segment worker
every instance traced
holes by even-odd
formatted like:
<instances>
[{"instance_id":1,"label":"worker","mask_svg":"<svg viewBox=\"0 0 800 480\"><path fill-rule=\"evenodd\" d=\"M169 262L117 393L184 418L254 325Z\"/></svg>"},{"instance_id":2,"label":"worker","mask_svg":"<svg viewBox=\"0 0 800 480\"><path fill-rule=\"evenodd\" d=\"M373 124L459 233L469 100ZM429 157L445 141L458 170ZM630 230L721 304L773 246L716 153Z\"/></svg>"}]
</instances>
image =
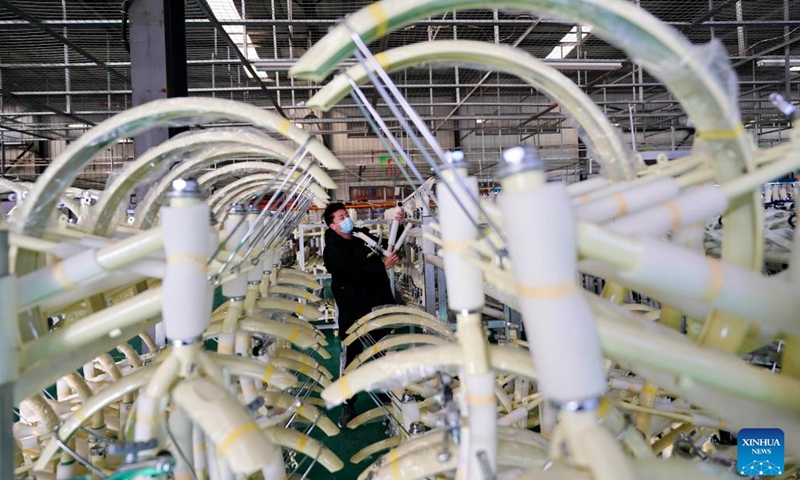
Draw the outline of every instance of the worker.
<instances>
[{"instance_id":1,"label":"worker","mask_svg":"<svg viewBox=\"0 0 800 480\"><path fill-rule=\"evenodd\" d=\"M323 256L325 266L332 278L331 287L338 310L338 336L343 340L349 327L376 307L396 303L386 270L394 267L399 262L396 252L386 256L373 252L363 240L352 235L358 231L367 234L377 241L378 239L369 234L366 228L360 229L356 228L343 203L331 203L325 209L323 218L328 228L325 233L325 245ZM355 397L344 403L338 424L343 429L355 416ZM360 342L355 342L346 347L342 344L345 361L342 366L349 364L364 350ZM398 208L395 217L400 223L405 218L402 209ZM372 338L377 339L382 334L373 332ZM387 242L383 241L383 248L387 247Z\"/></svg>"}]
</instances>

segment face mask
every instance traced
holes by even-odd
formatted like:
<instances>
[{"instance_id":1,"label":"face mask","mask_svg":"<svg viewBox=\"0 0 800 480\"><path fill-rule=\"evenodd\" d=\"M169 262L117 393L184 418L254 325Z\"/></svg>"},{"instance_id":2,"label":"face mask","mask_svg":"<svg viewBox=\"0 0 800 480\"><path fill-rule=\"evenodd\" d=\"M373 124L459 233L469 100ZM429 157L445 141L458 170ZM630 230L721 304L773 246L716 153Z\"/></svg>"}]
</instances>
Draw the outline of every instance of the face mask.
<instances>
[{"instance_id":1,"label":"face mask","mask_svg":"<svg viewBox=\"0 0 800 480\"><path fill-rule=\"evenodd\" d=\"M347 234L348 234L352 233L354 226L353 220L351 218L347 218L339 224L342 233Z\"/></svg>"}]
</instances>

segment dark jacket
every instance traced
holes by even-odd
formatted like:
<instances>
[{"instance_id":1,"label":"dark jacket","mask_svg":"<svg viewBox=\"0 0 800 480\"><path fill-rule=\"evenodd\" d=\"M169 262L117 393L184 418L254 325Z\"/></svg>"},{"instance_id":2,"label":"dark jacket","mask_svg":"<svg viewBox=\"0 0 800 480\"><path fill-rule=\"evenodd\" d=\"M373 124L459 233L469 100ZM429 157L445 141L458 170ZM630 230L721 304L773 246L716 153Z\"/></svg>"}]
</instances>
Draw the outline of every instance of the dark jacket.
<instances>
[{"instance_id":1,"label":"dark jacket","mask_svg":"<svg viewBox=\"0 0 800 480\"><path fill-rule=\"evenodd\" d=\"M374 307L383 305L396 303L392 294L389 279L383 263L383 257L377 253L370 256L371 251L364 241L354 236L348 241L329 228L325 233L325 245L323 255L325 267L332 277L332 291L339 310L339 330L344 331L358 319L371 312Z\"/></svg>"}]
</instances>

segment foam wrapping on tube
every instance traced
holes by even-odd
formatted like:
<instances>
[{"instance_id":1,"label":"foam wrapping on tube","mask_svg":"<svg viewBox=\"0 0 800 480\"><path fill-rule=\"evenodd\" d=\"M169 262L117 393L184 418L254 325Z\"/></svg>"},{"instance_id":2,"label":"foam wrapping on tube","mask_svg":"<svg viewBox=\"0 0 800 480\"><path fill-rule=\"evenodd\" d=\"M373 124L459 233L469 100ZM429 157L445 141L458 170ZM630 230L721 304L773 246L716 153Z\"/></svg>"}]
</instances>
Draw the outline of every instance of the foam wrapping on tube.
<instances>
[{"instance_id":1,"label":"foam wrapping on tube","mask_svg":"<svg viewBox=\"0 0 800 480\"><path fill-rule=\"evenodd\" d=\"M451 187L456 193L460 202L469 212L464 212L450 189L443 186L439 189L438 198L442 239L444 243L443 251L443 262L445 267L448 305L450 309L458 311L463 310L476 311L484 306L483 277L480 268L467 262L463 256L472 254L466 247L466 242L475 239L477 235L477 228L475 223L478 216L477 205L468 199L470 194L477 198L478 187L476 178L472 177L463 179L469 190L469 196L453 181Z\"/></svg>"},{"instance_id":2,"label":"foam wrapping on tube","mask_svg":"<svg viewBox=\"0 0 800 480\"><path fill-rule=\"evenodd\" d=\"M212 258L220 244L220 232L212 226L209 225L207 257ZM209 282L208 287L208 297L207 299L208 311L213 311L214 295L215 286Z\"/></svg>"},{"instance_id":3,"label":"foam wrapping on tube","mask_svg":"<svg viewBox=\"0 0 800 480\"><path fill-rule=\"evenodd\" d=\"M406 431L410 431L412 423L420 420L420 411L419 406L416 401L412 401L406 402L401 403L401 407L403 427Z\"/></svg>"},{"instance_id":4,"label":"foam wrapping on tube","mask_svg":"<svg viewBox=\"0 0 800 480\"><path fill-rule=\"evenodd\" d=\"M714 186L708 185L690 189L684 192L669 203L652 207L616 220L608 225L611 230L623 234L656 236L681 226L690 225L720 214L726 210L729 202L723 190Z\"/></svg>"},{"instance_id":5,"label":"foam wrapping on tube","mask_svg":"<svg viewBox=\"0 0 800 480\"><path fill-rule=\"evenodd\" d=\"M268 441L258 427L242 408L237 408L240 402L227 391L214 383L201 379L196 379L177 383L172 396L176 404L192 418L203 429L210 441L226 460L234 474L241 475L249 475L269 465L276 456L280 458L280 450Z\"/></svg>"},{"instance_id":6,"label":"foam wrapping on tube","mask_svg":"<svg viewBox=\"0 0 800 480\"><path fill-rule=\"evenodd\" d=\"M238 215L229 215L224 223L224 229L226 237L232 232L234 232L226 243L226 249L230 252L235 251L241 241L249 228L249 223L246 219L237 229L237 225L243 218ZM222 287L222 294L227 298L243 297L246 295L247 283L247 275L239 274L236 278L223 284Z\"/></svg>"},{"instance_id":7,"label":"foam wrapping on tube","mask_svg":"<svg viewBox=\"0 0 800 480\"><path fill-rule=\"evenodd\" d=\"M204 202L196 205L184 207L164 207L161 211L162 226L167 262L166 274L162 284L164 296L163 317L167 339L193 339L201 336L210 323L210 310L208 304L209 285L207 277L206 265L209 249L207 232L208 228L209 208Z\"/></svg>"},{"instance_id":8,"label":"foam wrapping on tube","mask_svg":"<svg viewBox=\"0 0 800 480\"><path fill-rule=\"evenodd\" d=\"M258 282L262 280L263 274L263 258L256 265L252 265L250 269L247 273L247 282ZM259 214L257 213L249 213L247 216L247 221L249 225L253 225L257 221ZM262 241L259 241L253 250L251 256L258 254L262 247Z\"/></svg>"},{"instance_id":9,"label":"foam wrapping on tube","mask_svg":"<svg viewBox=\"0 0 800 480\"><path fill-rule=\"evenodd\" d=\"M490 465L496 465L497 451L497 433L496 429L497 415L496 403L494 391L495 381L495 376L493 372L481 374L469 374L463 377L466 388L466 401L469 413L470 435L469 447L470 453L470 472L481 472L481 467L478 452L483 451L488 457Z\"/></svg>"},{"instance_id":10,"label":"foam wrapping on tube","mask_svg":"<svg viewBox=\"0 0 800 480\"><path fill-rule=\"evenodd\" d=\"M626 181L620 181L606 186L580 195L571 199L572 204L576 206L616 193L629 189L631 186L630 182Z\"/></svg>"},{"instance_id":11,"label":"foam wrapping on tube","mask_svg":"<svg viewBox=\"0 0 800 480\"><path fill-rule=\"evenodd\" d=\"M587 399L602 395L606 386L599 343L593 317L575 284L577 248L574 216L564 185L552 183L520 191L505 191L498 200L503 211L503 223L507 233L510 256L514 265L514 274L522 292L518 303L523 316L526 333L531 345L531 353L539 374L539 383L547 399L561 402ZM514 216L520 206L524 206L525 222ZM525 290L539 293L526 295Z\"/></svg>"},{"instance_id":12,"label":"foam wrapping on tube","mask_svg":"<svg viewBox=\"0 0 800 480\"><path fill-rule=\"evenodd\" d=\"M599 176L583 181L570 184L567 187L568 194L571 196L579 196L604 187L611 183L608 179Z\"/></svg>"},{"instance_id":13,"label":"foam wrapping on tube","mask_svg":"<svg viewBox=\"0 0 800 480\"><path fill-rule=\"evenodd\" d=\"M527 409L523 406L515 409L511 412L497 420L498 426L511 426L517 422L527 419L529 413Z\"/></svg>"},{"instance_id":14,"label":"foam wrapping on tube","mask_svg":"<svg viewBox=\"0 0 800 480\"><path fill-rule=\"evenodd\" d=\"M646 184L636 186L624 191L576 207L576 215L579 219L596 222L605 222L652 205L674 198L679 194L680 188L676 181L671 178L664 178L655 180Z\"/></svg>"},{"instance_id":15,"label":"foam wrapping on tube","mask_svg":"<svg viewBox=\"0 0 800 480\"><path fill-rule=\"evenodd\" d=\"M17 301L21 304L25 304L42 299L55 292L74 290L80 285L105 271L96 260L96 250L92 249L80 252L67 258L61 262L33 272L19 278L19 296Z\"/></svg>"},{"instance_id":16,"label":"foam wrapping on tube","mask_svg":"<svg viewBox=\"0 0 800 480\"><path fill-rule=\"evenodd\" d=\"M800 303L790 284L775 278L764 277L759 273L669 244L645 237L641 242L641 252L640 259L635 268L618 272L621 278L628 279L667 293L702 302L752 321L761 322L785 332L799 334L800 326L796 321L796 313Z\"/></svg>"}]
</instances>

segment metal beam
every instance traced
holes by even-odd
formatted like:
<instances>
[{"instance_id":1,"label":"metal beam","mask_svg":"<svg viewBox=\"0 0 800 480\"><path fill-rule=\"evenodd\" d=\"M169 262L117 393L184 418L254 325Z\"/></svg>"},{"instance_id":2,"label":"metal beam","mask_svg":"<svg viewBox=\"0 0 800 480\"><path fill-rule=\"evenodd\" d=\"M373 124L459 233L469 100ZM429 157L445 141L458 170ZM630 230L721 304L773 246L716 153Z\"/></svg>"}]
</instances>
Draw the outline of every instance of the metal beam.
<instances>
[{"instance_id":1,"label":"metal beam","mask_svg":"<svg viewBox=\"0 0 800 480\"><path fill-rule=\"evenodd\" d=\"M721 12L725 9L731 5L735 4L739 0L727 0L710 10L709 11L693 20L687 27L692 28L701 24L712 18L717 14Z\"/></svg>"},{"instance_id":2,"label":"metal beam","mask_svg":"<svg viewBox=\"0 0 800 480\"><path fill-rule=\"evenodd\" d=\"M486 81L493 72L490 71L485 73L479 82L464 96L461 99L458 103L448 114L443 121L436 126L433 130L434 133L441 128L445 121L457 112L461 105L475 93ZM528 28L516 39L512 45L512 47L517 47L532 31L536 26L540 24L540 20L537 20L528 25ZM455 87L459 89L459 86Z\"/></svg>"},{"instance_id":3,"label":"metal beam","mask_svg":"<svg viewBox=\"0 0 800 480\"><path fill-rule=\"evenodd\" d=\"M232 40L205 0L196 0L196 3L201 10L239 59L244 67L251 75L253 80L257 83L259 87L265 94L267 98L281 116L287 117L285 113L271 92L258 75L256 71L244 53L240 49L238 45Z\"/></svg>"},{"instance_id":4,"label":"metal beam","mask_svg":"<svg viewBox=\"0 0 800 480\"><path fill-rule=\"evenodd\" d=\"M13 14L28 22L29 25L36 27L45 32L60 42L99 66L103 68L118 78L129 83L129 78L117 70L107 65L101 60L85 50L61 34L56 31L47 24L43 23L39 20L12 4L7 0L0 0L0 5Z\"/></svg>"},{"instance_id":5,"label":"metal beam","mask_svg":"<svg viewBox=\"0 0 800 480\"><path fill-rule=\"evenodd\" d=\"M705 21L698 23L692 21L670 22L662 22L668 25L678 28L688 27L695 28L733 28L742 27L781 28L785 26L800 26L800 21L782 21L754 20L752 21ZM225 20L217 22L223 26L252 26L256 27L312 25L325 26L332 26L340 23L341 19L334 19L260 19ZM452 25L475 26L525 26L530 24L530 20L514 19L500 19L496 20L488 19L422 19L415 22L418 26L447 26ZM121 20L109 19L66 20L54 19L52 20L40 20L43 25L58 27L104 28L111 27L122 28ZM29 26L28 22L16 20L0 20L0 29L13 28L24 28ZM209 19L186 19L186 25L192 27L209 25ZM542 19L541 24L553 24L564 25L563 22Z\"/></svg>"},{"instance_id":6,"label":"metal beam","mask_svg":"<svg viewBox=\"0 0 800 480\"><path fill-rule=\"evenodd\" d=\"M18 129L13 127L10 127L0 122L0 130L7 130L28 135L45 140L56 141L60 138L53 138L48 136L22 129Z\"/></svg>"},{"instance_id":7,"label":"metal beam","mask_svg":"<svg viewBox=\"0 0 800 480\"><path fill-rule=\"evenodd\" d=\"M545 59L541 62L559 70L574 71L597 71L613 71L622 68L627 64L627 60L603 59L582 60L572 59L559 60L551 59ZM52 69L97 67L96 64L87 62L77 63L51 63L0 63L0 69ZM263 59L251 62L254 68L264 71L287 71L300 59L296 58L284 58L280 59ZM193 66L226 65L238 65L242 62L238 59L201 59L199 60L189 60L184 63ZM107 62L107 65L114 67L130 67L130 62ZM344 68L357 64L356 60L345 60L338 65Z\"/></svg>"},{"instance_id":8,"label":"metal beam","mask_svg":"<svg viewBox=\"0 0 800 480\"><path fill-rule=\"evenodd\" d=\"M30 99L25 96L14 93L0 87L0 95L28 104L36 108L47 110L56 114L91 126L95 126L95 123L73 114L65 112L50 106ZM20 114L25 116L25 113Z\"/></svg>"}]
</instances>

